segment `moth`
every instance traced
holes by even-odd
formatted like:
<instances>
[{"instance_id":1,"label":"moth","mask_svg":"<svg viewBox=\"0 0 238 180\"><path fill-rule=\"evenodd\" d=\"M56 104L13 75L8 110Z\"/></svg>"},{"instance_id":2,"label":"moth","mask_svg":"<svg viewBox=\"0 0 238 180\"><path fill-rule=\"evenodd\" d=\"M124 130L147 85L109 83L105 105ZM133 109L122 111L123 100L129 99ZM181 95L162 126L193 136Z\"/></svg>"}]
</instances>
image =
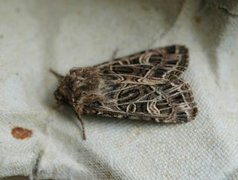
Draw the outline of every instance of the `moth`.
<instances>
[{"instance_id":1,"label":"moth","mask_svg":"<svg viewBox=\"0 0 238 180\"><path fill-rule=\"evenodd\" d=\"M98 65L87 67L72 68L65 77L53 71L52 71L59 79L59 85L54 94L58 104L67 104L72 108L81 124L84 141L86 139L84 123L81 117L82 115L93 114L108 117L112 117L130 119L138 119L148 121L154 121L160 123L179 123L191 121L196 117L197 111L197 107L190 86L179 76L184 72L188 66L189 59L188 50L185 46L179 45L172 45L170 46L142 51L138 53L124 57L115 59Z\"/></svg>"}]
</instances>

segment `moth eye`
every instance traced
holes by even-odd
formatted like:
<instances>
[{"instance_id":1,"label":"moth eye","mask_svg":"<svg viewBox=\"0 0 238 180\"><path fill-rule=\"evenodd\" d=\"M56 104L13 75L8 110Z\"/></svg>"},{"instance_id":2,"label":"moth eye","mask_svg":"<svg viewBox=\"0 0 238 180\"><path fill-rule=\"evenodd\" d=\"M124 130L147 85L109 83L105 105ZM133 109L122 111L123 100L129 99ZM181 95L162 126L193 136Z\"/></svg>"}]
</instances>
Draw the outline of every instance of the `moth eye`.
<instances>
[{"instance_id":1,"label":"moth eye","mask_svg":"<svg viewBox=\"0 0 238 180\"><path fill-rule=\"evenodd\" d=\"M57 103L63 102L62 101L63 99L61 94L59 90L56 90L54 93L55 97L57 101Z\"/></svg>"},{"instance_id":2,"label":"moth eye","mask_svg":"<svg viewBox=\"0 0 238 180\"><path fill-rule=\"evenodd\" d=\"M63 100L62 99L62 97L60 96L56 96L56 99L59 101Z\"/></svg>"}]
</instances>

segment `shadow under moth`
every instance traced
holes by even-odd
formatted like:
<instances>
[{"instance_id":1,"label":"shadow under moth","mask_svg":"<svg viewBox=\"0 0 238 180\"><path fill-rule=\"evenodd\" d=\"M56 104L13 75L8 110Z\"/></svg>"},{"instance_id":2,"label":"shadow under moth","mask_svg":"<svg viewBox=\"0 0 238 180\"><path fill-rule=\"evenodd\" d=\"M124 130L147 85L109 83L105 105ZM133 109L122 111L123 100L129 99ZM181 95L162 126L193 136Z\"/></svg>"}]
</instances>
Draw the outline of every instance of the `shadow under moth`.
<instances>
[{"instance_id":1,"label":"shadow under moth","mask_svg":"<svg viewBox=\"0 0 238 180\"><path fill-rule=\"evenodd\" d=\"M188 50L185 46L177 45L170 46L143 51L132 55L112 60L95 66L87 67L72 68L66 76L62 76L51 70L51 72L58 77L60 82L58 87L54 94L58 104L66 104L71 106L82 126L83 137L84 141L86 138L84 124L81 115L88 114L93 114L108 117L135 119L149 121L154 121L160 123L176 123L187 122L194 119L197 113L197 108L190 86L180 76L186 69L188 65Z\"/></svg>"}]
</instances>

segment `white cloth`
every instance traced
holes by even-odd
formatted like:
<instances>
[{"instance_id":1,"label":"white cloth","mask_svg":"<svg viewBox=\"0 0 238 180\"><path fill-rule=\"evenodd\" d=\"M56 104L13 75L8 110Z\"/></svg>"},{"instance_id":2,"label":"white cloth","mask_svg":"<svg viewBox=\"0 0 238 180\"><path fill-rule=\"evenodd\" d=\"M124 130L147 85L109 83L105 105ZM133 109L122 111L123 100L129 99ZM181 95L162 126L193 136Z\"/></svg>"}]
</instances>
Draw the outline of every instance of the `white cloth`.
<instances>
[{"instance_id":1,"label":"white cloth","mask_svg":"<svg viewBox=\"0 0 238 180\"><path fill-rule=\"evenodd\" d=\"M179 0L171 1L156 0L144 1L47 1L28 1L0 1L0 137L0 178L15 175L23 175L41 179L51 178L56 179L187 179L238 179L238 46L238 17L235 15L238 11L236 0L216 3L216 1L183 1ZM191 85L193 89L199 112L196 120L189 123L178 125L160 125L138 121L122 120L92 116L84 117L86 130L87 140L83 141L81 131L73 112L66 108L62 109L54 108L54 98L53 93L57 85L57 80L48 70L52 68L62 74L66 74L70 68L75 67L94 65L109 60L114 50L118 49L117 57L134 53L145 49L163 46L173 44L184 44L190 49L190 66L183 76ZM32 131L31 137L21 140L14 138L11 132L14 127L23 127Z\"/></svg>"}]
</instances>

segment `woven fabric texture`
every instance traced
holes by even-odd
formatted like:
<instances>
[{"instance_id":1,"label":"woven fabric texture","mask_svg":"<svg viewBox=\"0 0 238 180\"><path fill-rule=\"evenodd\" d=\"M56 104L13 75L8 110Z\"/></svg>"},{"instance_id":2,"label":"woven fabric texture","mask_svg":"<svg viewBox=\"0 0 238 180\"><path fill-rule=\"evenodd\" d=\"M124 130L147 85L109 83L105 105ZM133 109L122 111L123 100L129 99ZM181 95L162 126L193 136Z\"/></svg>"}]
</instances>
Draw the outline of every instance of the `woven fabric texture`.
<instances>
[{"instance_id":1,"label":"woven fabric texture","mask_svg":"<svg viewBox=\"0 0 238 180\"><path fill-rule=\"evenodd\" d=\"M132 180L157 179L238 179L238 46L238 3L234 1L190 1L176 0L172 2L160 0L138 1L85 1L24 1L0 1L0 124L0 178L15 175L24 175L39 179L128 179ZM70 68L94 65L110 59L114 51L118 49L117 57L132 54L141 50L169 45L182 44L188 46L190 53L190 62L188 70L182 76L189 82L193 89L199 112L196 120L185 124L177 125L160 125L139 121L121 120L91 116L84 117L87 137L86 141L82 140L81 131L73 112L68 107L56 109L53 93L57 85L57 79L48 71L51 68L62 74L66 74ZM16 130L27 132L19 139Z\"/></svg>"}]
</instances>

